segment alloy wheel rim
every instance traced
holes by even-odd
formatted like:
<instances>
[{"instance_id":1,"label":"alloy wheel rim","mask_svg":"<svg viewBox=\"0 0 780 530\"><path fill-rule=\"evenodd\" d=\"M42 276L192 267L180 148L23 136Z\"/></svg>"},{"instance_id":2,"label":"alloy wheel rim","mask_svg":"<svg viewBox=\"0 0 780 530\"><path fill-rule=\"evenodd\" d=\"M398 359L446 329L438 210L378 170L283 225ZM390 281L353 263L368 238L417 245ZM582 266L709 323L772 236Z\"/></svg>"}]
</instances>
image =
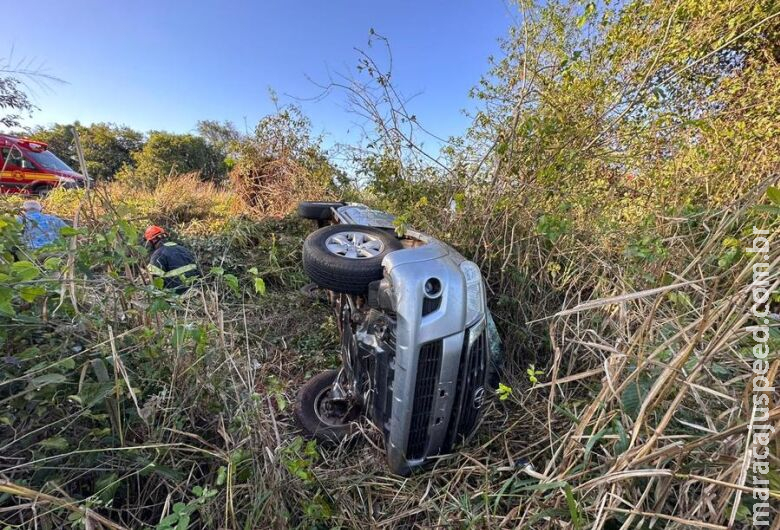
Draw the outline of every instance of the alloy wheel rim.
<instances>
[{"instance_id":1,"label":"alloy wheel rim","mask_svg":"<svg viewBox=\"0 0 780 530\"><path fill-rule=\"evenodd\" d=\"M314 407L315 414L321 423L334 427L339 427L345 424L342 418L334 416L332 412L327 410L327 402L330 401L330 388L326 387L316 396Z\"/></svg>"},{"instance_id":2,"label":"alloy wheel rim","mask_svg":"<svg viewBox=\"0 0 780 530\"><path fill-rule=\"evenodd\" d=\"M350 231L334 234L327 239L325 244L328 251L333 254L348 259L370 259L378 256L384 251L384 244L379 238L372 234L358 231Z\"/></svg>"}]
</instances>

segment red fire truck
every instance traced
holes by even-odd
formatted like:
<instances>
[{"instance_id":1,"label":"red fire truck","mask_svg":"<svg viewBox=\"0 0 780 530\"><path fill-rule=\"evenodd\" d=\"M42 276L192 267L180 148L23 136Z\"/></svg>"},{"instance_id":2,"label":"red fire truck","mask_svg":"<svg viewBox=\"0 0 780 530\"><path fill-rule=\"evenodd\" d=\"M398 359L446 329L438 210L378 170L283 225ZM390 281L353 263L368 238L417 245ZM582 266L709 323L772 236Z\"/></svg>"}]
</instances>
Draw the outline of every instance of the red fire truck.
<instances>
[{"instance_id":1,"label":"red fire truck","mask_svg":"<svg viewBox=\"0 0 780 530\"><path fill-rule=\"evenodd\" d=\"M48 145L42 142L0 134L0 192L9 193L22 193L44 195L57 186L71 187L79 187L84 185L84 177L72 169L48 149Z\"/></svg>"}]
</instances>

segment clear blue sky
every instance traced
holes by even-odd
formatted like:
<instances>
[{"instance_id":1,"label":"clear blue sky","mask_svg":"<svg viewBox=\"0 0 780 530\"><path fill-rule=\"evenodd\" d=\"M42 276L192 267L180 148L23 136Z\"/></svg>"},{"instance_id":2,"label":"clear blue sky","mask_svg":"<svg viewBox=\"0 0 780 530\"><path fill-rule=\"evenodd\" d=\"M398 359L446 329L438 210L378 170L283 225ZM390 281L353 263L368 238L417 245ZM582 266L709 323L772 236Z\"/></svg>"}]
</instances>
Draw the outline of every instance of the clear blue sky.
<instances>
[{"instance_id":1,"label":"clear blue sky","mask_svg":"<svg viewBox=\"0 0 780 530\"><path fill-rule=\"evenodd\" d=\"M267 89L276 89L282 103L293 101L284 94L305 98L319 93L306 77L325 81L329 72L355 71L356 55L353 47L366 47L370 27L389 38L393 51L395 83L407 94L422 92L410 106L423 124L439 135L460 134L467 123L460 110L472 107L467 94L487 68L487 56L499 53L498 39L506 34L514 13L504 0L302 0L298 1L92 0L39 0L34 3L16 1L3 5L3 30L0 34L0 54L35 60L45 65L47 72L65 80L67 84L50 83L48 90L35 89L35 102L40 108L26 124L36 124L109 121L144 130L192 131L198 119L232 120L242 127L245 119L251 128L259 118L274 110ZM301 103L318 132L328 132L328 143L347 139L355 133L347 133L356 118L343 111L343 98L336 94L323 101Z\"/></svg>"}]
</instances>

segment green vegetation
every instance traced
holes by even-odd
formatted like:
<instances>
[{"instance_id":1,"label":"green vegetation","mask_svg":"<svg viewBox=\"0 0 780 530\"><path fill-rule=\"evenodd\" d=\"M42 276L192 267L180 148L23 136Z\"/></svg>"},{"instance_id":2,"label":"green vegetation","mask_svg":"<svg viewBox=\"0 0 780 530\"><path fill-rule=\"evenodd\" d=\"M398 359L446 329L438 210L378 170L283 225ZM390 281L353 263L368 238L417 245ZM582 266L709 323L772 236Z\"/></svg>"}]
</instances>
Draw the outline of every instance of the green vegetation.
<instances>
[{"instance_id":1,"label":"green vegetation","mask_svg":"<svg viewBox=\"0 0 780 530\"><path fill-rule=\"evenodd\" d=\"M78 123L74 125L77 129L87 163L87 170L91 178L104 181L113 179L116 174L126 166L134 163L133 154L141 150L143 146L143 134L130 128L101 123L84 126ZM60 124L56 124L50 127L38 127L32 131L31 138L45 142L49 145L49 149L59 156L73 167L79 168L74 146L73 127Z\"/></svg>"},{"instance_id":2,"label":"green vegetation","mask_svg":"<svg viewBox=\"0 0 780 530\"><path fill-rule=\"evenodd\" d=\"M47 208L80 223L66 232L62 246L43 255L13 254L19 236L11 198L0 223L0 517L8 527L40 527L261 528L417 527L626 528L747 527L754 498L744 475L752 391L751 284L758 255L748 252L756 227L768 232L772 307L779 303L780 151L780 10L775 2L636 1L519 3L519 22L503 41L504 51L472 93L482 106L464 137L447 140L439 157L425 150L425 132L394 91L380 59L361 54L357 82L344 88L375 121L377 134L353 153L359 187L335 167L297 108L282 108L246 136L227 123L201 122L198 137L152 133L146 140L109 124L79 130L101 182L90 194L58 190L45 200ZM489 284L489 302L507 347L507 371L477 435L461 452L408 479L388 476L382 462L381 437L366 425L366 440L347 448L319 447L300 438L289 410L305 377L337 364L338 331L327 309L297 292L307 281L300 267L300 243L310 227L288 215L298 200L333 196L360 200L399 214L399 229L412 225L447 241L481 265ZM188 297L174 298L146 279L138 232L149 221L161 223L194 248L207 275ZM780 331L776 322L769 331L769 381L778 380ZM768 475L774 503L780 496L780 478L775 464ZM768 396L772 421L780 419L776 393ZM143 188L124 177L108 183L115 173L143 178ZM776 464L780 446L769 447Z\"/></svg>"},{"instance_id":3,"label":"green vegetation","mask_svg":"<svg viewBox=\"0 0 780 530\"><path fill-rule=\"evenodd\" d=\"M186 134L182 135L155 131L150 133L141 150L132 154L134 164L132 168L125 165L125 170L116 176L120 180L124 180L133 185L151 189L171 175L178 173L198 172L204 180L218 180L224 176L226 172L224 161L225 154L211 147L203 137Z\"/></svg>"}]
</instances>

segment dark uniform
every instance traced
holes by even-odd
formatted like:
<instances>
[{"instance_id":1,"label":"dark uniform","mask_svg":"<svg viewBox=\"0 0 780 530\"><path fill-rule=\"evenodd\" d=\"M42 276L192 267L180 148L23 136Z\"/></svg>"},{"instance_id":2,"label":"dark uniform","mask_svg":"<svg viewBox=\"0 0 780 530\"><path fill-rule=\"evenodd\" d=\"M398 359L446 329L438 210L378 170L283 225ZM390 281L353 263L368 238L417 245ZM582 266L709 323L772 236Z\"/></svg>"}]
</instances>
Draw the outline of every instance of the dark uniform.
<instances>
[{"instance_id":1,"label":"dark uniform","mask_svg":"<svg viewBox=\"0 0 780 530\"><path fill-rule=\"evenodd\" d=\"M182 279L199 277L200 273L196 264L194 256L190 250L173 242L166 241L158 245L151 255L149 269L153 276L162 277L165 288L173 289L180 294L187 290L190 283Z\"/></svg>"}]
</instances>

